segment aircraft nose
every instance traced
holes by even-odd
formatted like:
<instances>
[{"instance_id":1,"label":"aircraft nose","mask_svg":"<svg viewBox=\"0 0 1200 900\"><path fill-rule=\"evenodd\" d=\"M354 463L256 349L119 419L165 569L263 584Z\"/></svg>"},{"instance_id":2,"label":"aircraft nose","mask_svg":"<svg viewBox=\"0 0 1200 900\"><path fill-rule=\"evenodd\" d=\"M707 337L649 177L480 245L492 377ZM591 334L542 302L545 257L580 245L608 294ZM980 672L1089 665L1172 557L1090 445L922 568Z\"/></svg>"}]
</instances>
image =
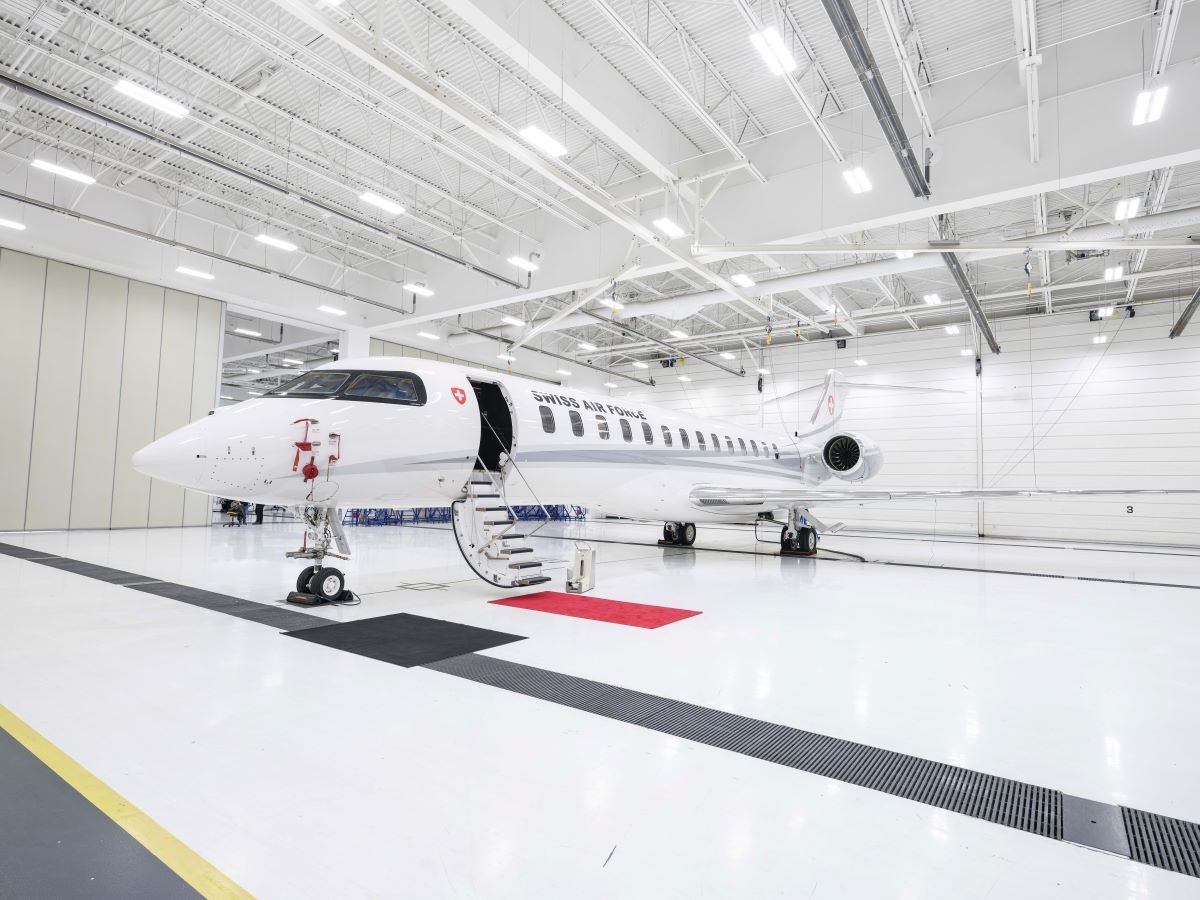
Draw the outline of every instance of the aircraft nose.
<instances>
[{"instance_id":1,"label":"aircraft nose","mask_svg":"<svg viewBox=\"0 0 1200 900\"><path fill-rule=\"evenodd\" d=\"M130 461L135 470L146 476L187 487L196 487L200 444L198 436L192 433L195 429L189 426L155 441L135 452Z\"/></svg>"},{"instance_id":2,"label":"aircraft nose","mask_svg":"<svg viewBox=\"0 0 1200 900\"><path fill-rule=\"evenodd\" d=\"M135 470L144 475L171 480L170 475L177 464L183 460L176 458L180 455L173 452L166 439L159 439L137 451L133 454L131 462Z\"/></svg>"}]
</instances>

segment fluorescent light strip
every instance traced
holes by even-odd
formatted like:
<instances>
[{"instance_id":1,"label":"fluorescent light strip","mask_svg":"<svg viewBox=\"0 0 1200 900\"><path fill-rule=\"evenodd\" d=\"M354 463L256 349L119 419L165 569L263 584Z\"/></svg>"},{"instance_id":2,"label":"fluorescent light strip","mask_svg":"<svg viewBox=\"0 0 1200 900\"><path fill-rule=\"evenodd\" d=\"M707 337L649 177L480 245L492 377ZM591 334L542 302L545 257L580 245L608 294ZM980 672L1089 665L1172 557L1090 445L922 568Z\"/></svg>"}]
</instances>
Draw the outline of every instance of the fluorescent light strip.
<instances>
[{"instance_id":1,"label":"fluorescent light strip","mask_svg":"<svg viewBox=\"0 0 1200 900\"><path fill-rule=\"evenodd\" d=\"M417 332L417 336L427 340L434 340L432 341L441 340L439 335L424 331Z\"/></svg>"},{"instance_id":2,"label":"fluorescent light strip","mask_svg":"<svg viewBox=\"0 0 1200 900\"><path fill-rule=\"evenodd\" d=\"M685 375L680 375L682 376L678 376L678 380L681 382L690 382L691 378Z\"/></svg>"},{"instance_id":3,"label":"fluorescent light strip","mask_svg":"<svg viewBox=\"0 0 1200 900\"><path fill-rule=\"evenodd\" d=\"M261 332L241 327L234 328L235 333L253 337L261 337Z\"/></svg>"},{"instance_id":4,"label":"fluorescent light strip","mask_svg":"<svg viewBox=\"0 0 1200 900\"><path fill-rule=\"evenodd\" d=\"M1121 279L1123 275L1123 266L1119 265L1118 266L1105 268L1104 273L1104 281L1116 281Z\"/></svg>"},{"instance_id":5,"label":"fluorescent light strip","mask_svg":"<svg viewBox=\"0 0 1200 900\"><path fill-rule=\"evenodd\" d=\"M537 271L539 267L538 264L524 257L514 255L506 260L511 264L519 268L529 272Z\"/></svg>"},{"instance_id":6,"label":"fluorescent light strip","mask_svg":"<svg viewBox=\"0 0 1200 900\"><path fill-rule=\"evenodd\" d=\"M735 273L730 279L735 285L746 288L753 287L756 283L754 279L745 273Z\"/></svg>"},{"instance_id":7,"label":"fluorescent light strip","mask_svg":"<svg viewBox=\"0 0 1200 900\"><path fill-rule=\"evenodd\" d=\"M608 297L599 299L598 303L615 312L624 308L623 304L611 297Z\"/></svg>"},{"instance_id":8,"label":"fluorescent light strip","mask_svg":"<svg viewBox=\"0 0 1200 900\"><path fill-rule=\"evenodd\" d=\"M631 363L635 368L644 369L648 369L649 365L644 362L635 360Z\"/></svg>"},{"instance_id":9,"label":"fluorescent light strip","mask_svg":"<svg viewBox=\"0 0 1200 900\"><path fill-rule=\"evenodd\" d=\"M31 160L32 167L88 185L95 183L95 178L85 173L38 158Z\"/></svg>"},{"instance_id":10,"label":"fluorescent light strip","mask_svg":"<svg viewBox=\"0 0 1200 900\"><path fill-rule=\"evenodd\" d=\"M563 369L557 369L555 373L561 376L568 377L572 375L571 371Z\"/></svg>"},{"instance_id":11,"label":"fluorescent light strip","mask_svg":"<svg viewBox=\"0 0 1200 900\"><path fill-rule=\"evenodd\" d=\"M598 348L594 345L587 342L579 342L578 347L580 350L584 350L586 352L592 352L597 350Z\"/></svg>"},{"instance_id":12,"label":"fluorescent light strip","mask_svg":"<svg viewBox=\"0 0 1200 900\"><path fill-rule=\"evenodd\" d=\"M864 170L860 167L843 170L843 176L854 194L858 194L870 191L872 186Z\"/></svg>"},{"instance_id":13,"label":"fluorescent light strip","mask_svg":"<svg viewBox=\"0 0 1200 900\"><path fill-rule=\"evenodd\" d=\"M345 310L325 305L321 305L316 308L320 311L330 314L340 316L344 316L347 314Z\"/></svg>"},{"instance_id":14,"label":"fluorescent light strip","mask_svg":"<svg viewBox=\"0 0 1200 900\"><path fill-rule=\"evenodd\" d=\"M751 34L750 39L753 46L759 53L773 75L782 75L788 72L794 71L797 67L796 61L775 27L772 26Z\"/></svg>"},{"instance_id":15,"label":"fluorescent light strip","mask_svg":"<svg viewBox=\"0 0 1200 900\"><path fill-rule=\"evenodd\" d=\"M22 223L11 220L0 218L0 227L21 231L26 230L26 225Z\"/></svg>"},{"instance_id":16,"label":"fluorescent light strip","mask_svg":"<svg viewBox=\"0 0 1200 900\"><path fill-rule=\"evenodd\" d=\"M939 294L934 293L924 295L923 299L926 304L930 306L935 306L940 305L942 301Z\"/></svg>"},{"instance_id":17,"label":"fluorescent light strip","mask_svg":"<svg viewBox=\"0 0 1200 900\"><path fill-rule=\"evenodd\" d=\"M765 368L759 368L756 372L760 375L766 375L771 374L769 370Z\"/></svg>"},{"instance_id":18,"label":"fluorescent light strip","mask_svg":"<svg viewBox=\"0 0 1200 900\"><path fill-rule=\"evenodd\" d=\"M297 365L302 365L303 361L298 359L290 358L283 358L282 362Z\"/></svg>"},{"instance_id":19,"label":"fluorescent light strip","mask_svg":"<svg viewBox=\"0 0 1200 900\"><path fill-rule=\"evenodd\" d=\"M895 252L895 257L898 259L906 259L914 257L914 251L908 251L900 250Z\"/></svg>"},{"instance_id":20,"label":"fluorescent light strip","mask_svg":"<svg viewBox=\"0 0 1200 900\"><path fill-rule=\"evenodd\" d=\"M190 268L186 266L180 266L175 269L177 273L207 280L212 280L216 277L213 274Z\"/></svg>"},{"instance_id":21,"label":"fluorescent light strip","mask_svg":"<svg viewBox=\"0 0 1200 900\"><path fill-rule=\"evenodd\" d=\"M517 328L525 327L526 322L516 317L509 315L503 315L501 321L514 327L519 327Z\"/></svg>"},{"instance_id":22,"label":"fluorescent light strip","mask_svg":"<svg viewBox=\"0 0 1200 900\"><path fill-rule=\"evenodd\" d=\"M962 348L959 353L963 356L969 356L973 355L973 351L968 348Z\"/></svg>"},{"instance_id":23,"label":"fluorescent light strip","mask_svg":"<svg viewBox=\"0 0 1200 900\"><path fill-rule=\"evenodd\" d=\"M1103 344L1107 342L1107 335L1097 335L1093 337L1092 342L1095 344Z\"/></svg>"},{"instance_id":24,"label":"fluorescent light strip","mask_svg":"<svg viewBox=\"0 0 1200 900\"><path fill-rule=\"evenodd\" d=\"M1135 197L1125 198L1118 201L1115 208L1114 217L1117 221L1137 216L1140 206L1141 198L1136 196Z\"/></svg>"},{"instance_id":25,"label":"fluorescent light strip","mask_svg":"<svg viewBox=\"0 0 1200 900\"><path fill-rule=\"evenodd\" d=\"M721 358L727 360L733 360L736 358L734 354L726 352L721 352L720 355Z\"/></svg>"},{"instance_id":26,"label":"fluorescent light strip","mask_svg":"<svg viewBox=\"0 0 1200 900\"><path fill-rule=\"evenodd\" d=\"M567 153L567 148L560 142L543 131L535 125L529 125L519 131L520 136L535 147L551 157L561 157Z\"/></svg>"},{"instance_id":27,"label":"fluorescent light strip","mask_svg":"<svg viewBox=\"0 0 1200 900\"><path fill-rule=\"evenodd\" d=\"M298 249L297 245L282 239L266 234L259 233L255 238L257 242L289 252L293 252Z\"/></svg>"},{"instance_id":28,"label":"fluorescent light strip","mask_svg":"<svg viewBox=\"0 0 1200 900\"><path fill-rule=\"evenodd\" d=\"M681 330L675 329L668 332L673 337L680 340L686 339L690 336Z\"/></svg>"},{"instance_id":29,"label":"fluorescent light strip","mask_svg":"<svg viewBox=\"0 0 1200 900\"><path fill-rule=\"evenodd\" d=\"M1152 90L1141 91L1137 97L1132 124L1137 126L1156 121L1161 117L1164 107L1168 88L1163 86Z\"/></svg>"},{"instance_id":30,"label":"fluorescent light strip","mask_svg":"<svg viewBox=\"0 0 1200 900\"><path fill-rule=\"evenodd\" d=\"M128 80L121 79L114 86L116 91L155 108L162 112L175 118L182 118L187 116L189 112L188 108L177 102Z\"/></svg>"},{"instance_id":31,"label":"fluorescent light strip","mask_svg":"<svg viewBox=\"0 0 1200 900\"><path fill-rule=\"evenodd\" d=\"M509 354L502 353L497 356L498 359L510 362L514 362L516 359L515 357Z\"/></svg>"},{"instance_id":32,"label":"fluorescent light strip","mask_svg":"<svg viewBox=\"0 0 1200 900\"><path fill-rule=\"evenodd\" d=\"M960 333L960 327L957 325L948 325L944 327L945 332L950 335L956 335Z\"/></svg>"},{"instance_id":33,"label":"fluorescent light strip","mask_svg":"<svg viewBox=\"0 0 1200 900\"><path fill-rule=\"evenodd\" d=\"M854 364L861 367L868 365L867 360L859 358L854 360Z\"/></svg>"},{"instance_id":34,"label":"fluorescent light strip","mask_svg":"<svg viewBox=\"0 0 1200 900\"><path fill-rule=\"evenodd\" d=\"M605 382L603 386L610 389L614 389L618 387L617 383L609 382Z\"/></svg>"},{"instance_id":35,"label":"fluorescent light strip","mask_svg":"<svg viewBox=\"0 0 1200 900\"><path fill-rule=\"evenodd\" d=\"M661 232L669 238L672 239L683 237L686 233L684 229L668 217L663 217L653 221L653 225Z\"/></svg>"},{"instance_id":36,"label":"fluorescent light strip","mask_svg":"<svg viewBox=\"0 0 1200 900\"><path fill-rule=\"evenodd\" d=\"M417 282L413 283L404 283L403 288L419 296L426 297L433 296L435 292L423 283Z\"/></svg>"},{"instance_id":37,"label":"fluorescent light strip","mask_svg":"<svg viewBox=\"0 0 1200 900\"><path fill-rule=\"evenodd\" d=\"M392 215L399 215L404 213L404 207L400 204L390 199L368 190L360 195L360 200L376 207Z\"/></svg>"}]
</instances>

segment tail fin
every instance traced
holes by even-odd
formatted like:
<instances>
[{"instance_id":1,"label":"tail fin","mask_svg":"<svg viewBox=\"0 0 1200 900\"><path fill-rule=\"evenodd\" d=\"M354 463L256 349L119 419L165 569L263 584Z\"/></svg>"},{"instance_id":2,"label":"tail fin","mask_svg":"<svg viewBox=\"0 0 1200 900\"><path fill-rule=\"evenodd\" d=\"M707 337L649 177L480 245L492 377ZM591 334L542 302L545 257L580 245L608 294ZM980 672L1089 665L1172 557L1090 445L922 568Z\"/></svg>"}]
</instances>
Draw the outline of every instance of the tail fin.
<instances>
[{"instance_id":1,"label":"tail fin","mask_svg":"<svg viewBox=\"0 0 1200 900\"><path fill-rule=\"evenodd\" d=\"M827 371L824 383L817 403L810 418L810 423L815 427L811 433L823 431L834 427L841 420L849 390L849 385L841 371L832 369Z\"/></svg>"}]
</instances>

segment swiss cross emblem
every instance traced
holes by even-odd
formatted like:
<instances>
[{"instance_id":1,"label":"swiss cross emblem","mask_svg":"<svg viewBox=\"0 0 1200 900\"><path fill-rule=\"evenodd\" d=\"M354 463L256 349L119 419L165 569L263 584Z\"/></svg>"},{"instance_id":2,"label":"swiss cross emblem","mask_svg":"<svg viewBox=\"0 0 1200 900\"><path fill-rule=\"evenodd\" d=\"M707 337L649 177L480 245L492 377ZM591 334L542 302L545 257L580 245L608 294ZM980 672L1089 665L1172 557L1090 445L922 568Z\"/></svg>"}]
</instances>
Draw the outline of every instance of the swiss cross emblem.
<instances>
[{"instance_id":1,"label":"swiss cross emblem","mask_svg":"<svg viewBox=\"0 0 1200 900\"><path fill-rule=\"evenodd\" d=\"M835 398L833 394L829 394L827 401L827 406L829 414L833 416L835 409Z\"/></svg>"},{"instance_id":2,"label":"swiss cross emblem","mask_svg":"<svg viewBox=\"0 0 1200 900\"><path fill-rule=\"evenodd\" d=\"M451 392L454 399L461 405L466 403L466 394L465 390L459 387L452 387Z\"/></svg>"}]
</instances>

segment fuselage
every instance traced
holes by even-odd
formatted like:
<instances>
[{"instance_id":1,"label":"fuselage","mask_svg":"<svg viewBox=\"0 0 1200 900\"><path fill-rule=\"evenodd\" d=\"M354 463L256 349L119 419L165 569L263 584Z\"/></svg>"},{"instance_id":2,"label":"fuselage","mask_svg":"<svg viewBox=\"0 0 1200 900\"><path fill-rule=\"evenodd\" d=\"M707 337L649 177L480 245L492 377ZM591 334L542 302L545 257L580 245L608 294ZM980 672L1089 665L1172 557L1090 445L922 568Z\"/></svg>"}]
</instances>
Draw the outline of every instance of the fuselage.
<instances>
[{"instance_id":1,"label":"fuselage","mask_svg":"<svg viewBox=\"0 0 1200 900\"><path fill-rule=\"evenodd\" d=\"M801 443L788 435L457 365L388 356L330 363L271 393L221 409L158 440L134 455L134 466L143 473L217 496L271 504L393 508L443 506L460 497L473 468L496 468L511 458L506 484L510 504L577 504L611 514L668 521L717 521L753 517L762 508L700 507L689 499L698 485L729 484L749 488L794 488L818 484L831 478L818 446Z\"/></svg>"}]
</instances>

